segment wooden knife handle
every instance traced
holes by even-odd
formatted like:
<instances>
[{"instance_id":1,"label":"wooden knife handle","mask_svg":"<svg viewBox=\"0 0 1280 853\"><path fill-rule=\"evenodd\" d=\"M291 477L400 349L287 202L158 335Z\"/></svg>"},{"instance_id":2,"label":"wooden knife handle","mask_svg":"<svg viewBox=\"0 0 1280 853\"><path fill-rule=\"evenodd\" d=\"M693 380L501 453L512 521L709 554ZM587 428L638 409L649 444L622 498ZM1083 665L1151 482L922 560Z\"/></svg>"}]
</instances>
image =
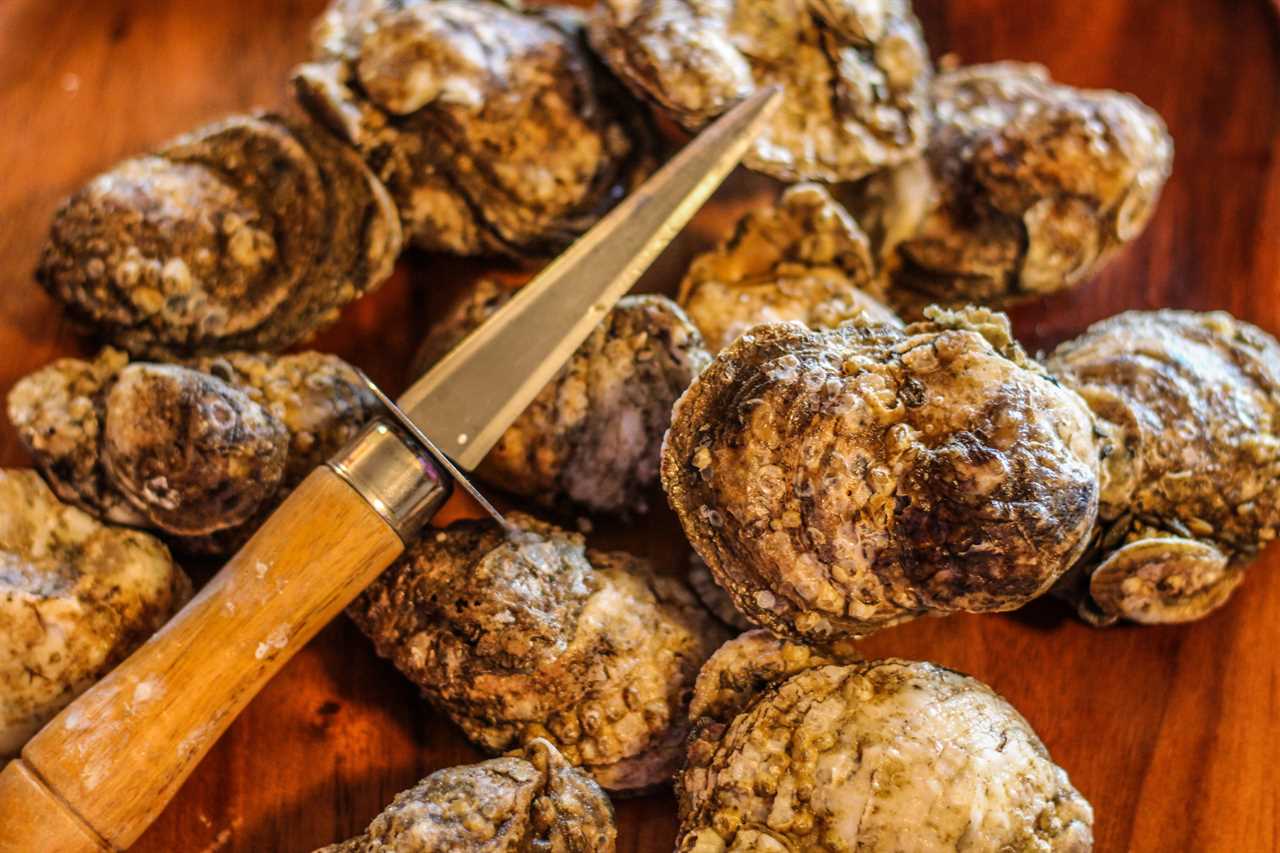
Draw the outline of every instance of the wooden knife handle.
<instances>
[{"instance_id":1,"label":"wooden knife handle","mask_svg":"<svg viewBox=\"0 0 1280 853\"><path fill-rule=\"evenodd\" d=\"M403 551L402 537L360 492L327 466L314 471L288 498L234 558L172 620L114 670L46 725L0 775L0 850L4 853L123 850L135 841L163 809L212 744L270 677Z\"/></svg>"}]
</instances>

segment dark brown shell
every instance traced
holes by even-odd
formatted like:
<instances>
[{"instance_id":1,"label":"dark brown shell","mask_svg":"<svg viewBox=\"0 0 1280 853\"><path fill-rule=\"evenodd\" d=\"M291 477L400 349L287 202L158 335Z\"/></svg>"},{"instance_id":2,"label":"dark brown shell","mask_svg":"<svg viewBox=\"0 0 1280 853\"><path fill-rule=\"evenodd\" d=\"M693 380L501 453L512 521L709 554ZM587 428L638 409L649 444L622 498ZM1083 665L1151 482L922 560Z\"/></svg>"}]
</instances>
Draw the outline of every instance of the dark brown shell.
<instances>
[{"instance_id":1,"label":"dark brown shell","mask_svg":"<svg viewBox=\"0 0 1280 853\"><path fill-rule=\"evenodd\" d=\"M1057 347L1046 363L1047 369L1090 404L1104 434L1101 502L1095 544L1064 590L1092 621L1109 622L1121 617L1147 622L1184 621L1201 617L1222 604L1241 580L1243 566L1280 531L1280 343L1260 329L1219 312L1162 311L1125 313L1094 325L1082 335Z\"/></svg>"},{"instance_id":2,"label":"dark brown shell","mask_svg":"<svg viewBox=\"0 0 1280 853\"><path fill-rule=\"evenodd\" d=\"M18 381L8 397L9 416L22 442L59 496L108 521L156 529L184 550L215 554L235 551L286 494L316 466L344 446L379 407L355 370L335 356L309 352L288 355L231 353L170 365L128 361L126 354L107 348L93 360L61 359Z\"/></svg>"},{"instance_id":3,"label":"dark brown shell","mask_svg":"<svg viewBox=\"0 0 1280 853\"><path fill-rule=\"evenodd\" d=\"M792 323L756 327L718 355L677 404L663 450L662 484L693 545L745 616L774 632L819 642L847 634L864 634L927 612L1012 610L1044 592L1083 552L1098 509L1098 453L1091 416L1080 398L1047 378L1010 338L1007 318L978 309L953 314L934 310L931 321L906 327L852 323L833 330L811 331Z\"/></svg>"},{"instance_id":4,"label":"dark brown shell","mask_svg":"<svg viewBox=\"0 0 1280 853\"><path fill-rule=\"evenodd\" d=\"M37 279L79 319L134 355L169 357L242 348L279 349L335 320L339 308L385 280L400 249L399 222L387 194L357 157L318 129L293 125L276 115L233 116L174 140L152 154L130 160L93 179L58 210L37 273Z\"/></svg>"},{"instance_id":5,"label":"dark brown shell","mask_svg":"<svg viewBox=\"0 0 1280 853\"><path fill-rule=\"evenodd\" d=\"M279 487L288 448L288 434L283 425L240 390L208 374L176 366L140 363L129 365L118 374L103 403L101 461L116 488L146 517L149 524L176 535L201 535L246 522Z\"/></svg>"},{"instance_id":6,"label":"dark brown shell","mask_svg":"<svg viewBox=\"0 0 1280 853\"><path fill-rule=\"evenodd\" d=\"M761 86L780 85L786 94L783 103L744 160L749 167L786 181L850 181L917 156L924 147L928 127L930 63L919 25L907 0L805 0L727 0L715 4L686 0L607 0L597 6L589 28L593 45L608 65L637 93L690 130L697 130Z\"/></svg>"},{"instance_id":7,"label":"dark brown shell","mask_svg":"<svg viewBox=\"0 0 1280 853\"><path fill-rule=\"evenodd\" d=\"M697 331L677 304L661 295L624 296L573 354L563 368L503 434L476 472L487 483L550 507L580 509L595 513L625 514L646 512L646 494L657 482L661 441L670 423L672 405L710 358ZM487 280L480 283L464 302L432 329L415 361L415 372L421 373L502 305L516 292Z\"/></svg>"},{"instance_id":8,"label":"dark brown shell","mask_svg":"<svg viewBox=\"0 0 1280 853\"><path fill-rule=\"evenodd\" d=\"M651 132L641 112L596 64L583 43L580 23L569 10L520 12L483 0L407 3L373 0L335 3L317 24L313 38L313 60L295 69L294 84L303 108L358 149L394 196L409 239L422 248L463 254L552 255L565 248L653 169Z\"/></svg>"},{"instance_id":9,"label":"dark brown shell","mask_svg":"<svg viewBox=\"0 0 1280 853\"><path fill-rule=\"evenodd\" d=\"M1072 286L1093 276L1119 248L1138 237L1152 214L1171 169L1174 145L1160 116L1132 96L1112 91L1082 90L1053 82L1042 66L1014 63L998 63L959 68L939 75L933 82L934 126L923 159L871 179L854 193L853 212L877 244L892 284L890 299L910 318L930 303L1007 305Z\"/></svg>"},{"instance_id":10,"label":"dark brown shell","mask_svg":"<svg viewBox=\"0 0 1280 853\"><path fill-rule=\"evenodd\" d=\"M800 184L787 189L772 208L750 211L739 220L730 239L694 259L680 286L679 301L701 333L714 354L748 329L763 323L794 320L816 328L832 328L859 315L875 322L896 322L896 316L884 305L867 237L847 212L818 184Z\"/></svg>"},{"instance_id":11,"label":"dark brown shell","mask_svg":"<svg viewBox=\"0 0 1280 853\"><path fill-rule=\"evenodd\" d=\"M521 529L509 538L495 522L459 522L420 540L348 609L351 616L377 647L474 741L493 752L509 749L538 737L545 738L610 791L635 792L666 782L675 768L686 728L687 697L698 668L726 635L677 579L656 576L647 563L624 553L585 550L582 538L517 513L507 518Z\"/></svg>"},{"instance_id":12,"label":"dark brown shell","mask_svg":"<svg viewBox=\"0 0 1280 853\"><path fill-rule=\"evenodd\" d=\"M546 740L536 739L514 754L478 763L438 770L396 797L359 837L323 848L315 853L390 853L394 851L551 851L555 853L613 853L616 839L613 810L607 795L588 777L572 765Z\"/></svg>"}]
</instances>

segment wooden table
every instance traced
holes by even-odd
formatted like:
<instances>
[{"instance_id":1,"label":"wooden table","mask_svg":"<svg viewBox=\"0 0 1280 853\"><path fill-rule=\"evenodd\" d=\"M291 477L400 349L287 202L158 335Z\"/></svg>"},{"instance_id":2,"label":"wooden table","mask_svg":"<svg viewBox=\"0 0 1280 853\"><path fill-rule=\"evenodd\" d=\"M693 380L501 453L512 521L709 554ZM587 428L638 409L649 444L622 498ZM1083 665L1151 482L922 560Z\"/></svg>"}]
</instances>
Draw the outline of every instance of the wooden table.
<instances>
[{"instance_id":1,"label":"wooden table","mask_svg":"<svg viewBox=\"0 0 1280 853\"><path fill-rule=\"evenodd\" d=\"M1012 615L924 620L876 635L865 644L868 654L926 658L969 672L993 686L1024 713L1097 811L1097 850L1270 852L1280 846L1280 549L1265 553L1228 607L1186 627L1089 629L1049 601ZM1127 308L1222 308L1280 334L1280 65L1276 23L1265 0L1118 0L1048 3L1013 0L917 0L934 53L954 51L969 62L1003 58L1042 61L1064 82L1132 91L1164 114L1178 143L1175 170L1154 221L1142 239L1093 284L1015 313L1017 330L1031 348L1052 345L1096 320ZM323 0L288 2L145 0L4 0L0 9L0 390L57 355L92 352L29 277L57 201L97 170L200 122L243 107L284 103L286 71L304 55L307 27ZM392 796L433 769L478 758L456 729L429 710L346 620L338 620L292 661L227 732L136 851L306 851L357 832ZM355 306L313 345L339 353L396 391L405 361L432 315L492 265L417 254L374 296ZM740 174L653 270L647 289L671 289L691 252L719 238L734 215L773 192L767 181ZM669 851L674 831L673 801L665 794L619 802L620 851ZM601 529L598 541L625 545L675 569L686 547L662 511L639 531ZM0 464L24 465L27 459L7 422L0 429Z\"/></svg>"}]
</instances>

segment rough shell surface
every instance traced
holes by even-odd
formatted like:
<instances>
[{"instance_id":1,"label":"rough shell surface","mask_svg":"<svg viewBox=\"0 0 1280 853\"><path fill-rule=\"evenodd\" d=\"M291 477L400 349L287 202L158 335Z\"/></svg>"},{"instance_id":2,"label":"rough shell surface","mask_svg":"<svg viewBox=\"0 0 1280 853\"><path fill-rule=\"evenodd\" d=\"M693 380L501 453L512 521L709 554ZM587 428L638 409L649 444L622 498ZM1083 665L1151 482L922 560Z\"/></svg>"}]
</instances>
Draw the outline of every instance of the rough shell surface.
<instances>
[{"instance_id":1,"label":"rough shell surface","mask_svg":"<svg viewBox=\"0 0 1280 853\"><path fill-rule=\"evenodd\" d=\"M129 361L125 353L107 348L92 360L60 359L17 382L8 398L9 415L22 441L58 496L107 521L156 529L185 550L220 554L235 550L270 511L311 470L343 446L377 410L377 403L353 369L337 357L308 351L289 355L235 353L192 359L178 366Z\"/></svg>"},{"instance_id":2,"label":"rough shell surface","mask_svg":"<svg viewBox=\"0 0 1280 853\"><path fill-rule=\"evenodd\" d=\"M180 535L200 535L246 522L279 486L288 449L288 435L283 425L240 390L208 374L178 366L141 363L126 366L116 377L103 403L101 461L109 478L152 526Z\"/></svg>"},{"instance_id":3,"label":"rough shell surface","mask_svg":"<svg viewBox=\"0 0 1280 853\"><path fill-rule=\"evenodd\" d=\"M357 156L320 129L292 124L273 114L233 116L171 141L154 153L130 160L99 176L67 200L55 216L36 278L80 320L133 354L167 358L242 348L279 349L335 320L339 308L382 282L390 273L401 244L399 221L389 196Z\"/></svg>"},{"instance_id":4,"label":"rough shell surface","mask_svg":"<svg viewBox=\"0 0 1280 853\"><path fill-rule=\"evenodd\" d=\"M925 157L902 168L874 177L855 193L854 213L876 242L893 286L889 297L910 317L930 303L1006 305L1074 286L1095 274L1117 250L1137 237L1149 221L1171 169L1174 144L1160 116L1131 95L1109 91L1079 89L1053 82L1042 66L1015 63L968 66L939 75L933 82L934 125Z\"/></svg>"},{"instance_id":5,"label":"rough shell surface","mask_svg":"<svg viewBox=\"0 0 1280 853\"><path fill-rule=\"evenodd\" d=\"M752 628L752 623L735 608L732 598L715 580L705 562L694 551L689 558L688 583L704 607L726 626L736 631L746 631Z\"/></svg>"},{"instance_id":6,"label":"rough shell surface","mask_svg":"<svg viewBox=\"0 0 1280 853\"><path fill-rule=\"evenodd\" d=\"M1045 591L1082 554L1097 513L1099 461L1092 417L1081 398L1046 377L1012 339L1005 316L978 309L953 313L934 309L930 321L905 327L855 323L821 332L786 323L758 327L721 352L679 401L663 449L662 483L690 541L742 613L761 627L814 642L871 631L926 613L1015 609Z\"/></svg>"},{"instance_id":7,"label":"rough shell surface","mask_svg":"<svg viewBox=\"0 0 1280 853\"><path fill-rule=\"evenodd\" d=\"M416 851L474 851L488 853L524 853L531 850L552 853L613 853L616 839L613 810L607 795L588 777L572 765L546 740L536 739L514 754L474 764L438 770L396 797L361 836L324 848L316 853L412 853Z\"/></svg>"},{"instance_id":8,"label":"rough shell surface","mask_svg":"<svg viewBox=\"0 0 1280 853\"><path fill-rule=\"evenodd\" d=\"M928 125L928 85L932 70L919 25L907 0L719 0L711 3L688 0L605 0L596 9L590 25L592 44L605 61L636 93L691 130L697 130L761 86L780 85L786 99L744 160L749 167L784 180L850 181L917 156L925 145Z\"/></svg>"},{"instance_id":9,"label":"rough shell surface","mask_svg":"<svg viewBox=\"0 0 1280 853\"><path fill-rule=\"evenodd\" d=\"M636 792L666 782L676 767L687 726L687 698L698 668L726 635L679 580L655 575L648 563L623 553L586 550L582 538L514 512L507 518L520 528L508 538L494 522L460 522L421 540L348 609L352 617L378 648L477 744L498 752L542 736L610 791Z\"/></svg>"},{"instance_id":10,"label":"rough shell surface","mask_svg":"<svg viewBox=\"0 0 1280 853\"><path fill-rule=\"evenodd\" d=\"M890 659L841 665L816 665L763 688L734 715L697 721L678 788L681 823L676 849L685 853L723 853L727 851L921 851L1047 851L1081 853L1092 849L1092 810L1019 713L981 682L931 664Z\"/></svg>"},{"instance_id":11,"label":"rough shell surface","mask_svg":"<svg viewBox=\"0 0 1280 853\"><path fill-rule=\"evenodd\" d=\"M103 525L80 510L60 502L33 470L0 469L0 758L13 757L32 734L155 631L190 597L191 584L160 541L141 532ZM90 725L92 721L68 719L67 726Z\"/></svg>"},{"instance_id":12,"label":"rough shell surface","mask_svg":"<svg viewBox=\"0 0 1280 853\"><path fill-rule=\"evenodd\" d=\"M818 184L802 184L787 189L773 208L749 212L737 223L732 237L715 249L695 258L680 287L679 302L704 337L712 353L718 352L750 327L764 323L795 320L815 328L832 328L861 314L876 322L895 322L895 315L884 305L867 237L843 208Z\"/></svg>"},{"instance_id":13,"label":"rough shell surface","mask_svg":"<svg viewBox=\"0 0 1280 853\"><path fill-rule=\"evenodd\" d=\"M1095 544L1064 589L1093 621L1111 622L1118 618L1157 622L1194 620L1222 604L1241 580L1244 564L1280 531L1280 343L1260 329L1219 312L1162 311L1125 313L1101 322L1055 350L1045 365L1063 384L1077 391L1091 407L1104 434L1101 502Z\"/></svg>"},{"instance_id":14,"label":"rough shell surface","mask_svg":"<svg viewBox=\"0 0 1280 853\"><path fill-rule=\"evenodd\" d=\"M476 472L486 482L549 507L571 507L595 513L625 514L646 511L646 493L657 483L661 441L669 425L673 403L710 360L700 336L682 310L667 297L646 295L623 297L515 422L506 430ZM514 295L514 291L485 280L430 333L414 364L419 374Z\"/></svg>"},{"instance_id":15,"label":"rough shell surface","mask_svg":"<svg viewBox=\"0 0 1280 853\"><path fill-rule=\"evenodd\" d=\"M857 662L863 660L853 641L843 641L821 650L815 647L781 638L762 628L745 632L725 643L713 653L699 672L689 710L690 719L702 726L730 722L767 688L805 670L820 666Z\"/></svg>"},{"instance_id":16,"label":"rough shell surface","mask_svg":"<svg viewBox=\"0 0 1280 853\"><path fill-rule=\"evenodd\" d=\"M653 167L651 132L645 119L585 48L579 21L570 10L519 12L497 3L468 0L408 2L336 2L314 28L312 60L295 70L295 87L303 107L358 149L393 195L409 239L423 248L465 254L551 255L558 253L644 178Z\"/></svg>"}]
</instances>

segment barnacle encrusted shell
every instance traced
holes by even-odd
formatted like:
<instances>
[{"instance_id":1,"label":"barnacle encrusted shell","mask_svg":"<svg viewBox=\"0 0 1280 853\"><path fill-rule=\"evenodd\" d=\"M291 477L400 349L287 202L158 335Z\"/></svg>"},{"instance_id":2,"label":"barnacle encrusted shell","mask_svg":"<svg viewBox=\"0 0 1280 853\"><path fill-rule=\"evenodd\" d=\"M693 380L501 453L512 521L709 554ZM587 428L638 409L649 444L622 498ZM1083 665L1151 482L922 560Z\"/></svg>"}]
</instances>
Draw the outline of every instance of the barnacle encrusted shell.
<instances>
[{"instance_id":1,"label":"barnacle encrusted shell","mask_svg":"<svg viewBox=\"0 0 1280 853\"><path fill-rule=\"evenodd\" d=\"M689 719L702 727L717 724L727 724L767 688L805 670L820 666L858 662L863 658L852 641L841 641L823 650L777 636L764 629L753 629L740 634L724 644L714 652L699 671L689 709ZM700 738L695 733L694 742Z\"/></svg>"},{"instance_id":2,"label":"barnacle encrusted shell","mask_svg":"<svg viewBox=\"0 0 1280 853\"><path fill-rule=\"evenodd\" d=\"M961 67L933 79L934 124L924 158L871 179L858 191L853 213L878 245L891 285L890 298L910 317L930 303L1006 305L1070 287L1094 275L1119 248L1136 238L1149 221L1172 166L1173 142L1160 116L1131 95L1110 91L1083 90L1053 82L1044 67L1013 62Z\"/></svg>"},{"instance_id":3,"label":"barnacle encrusted shell","mask_svg":"<svg viewBox=\"0 0 1280 853\"><path fill-rule=\"evenodd\" d=\"M137 531L103 525L75 507L61 503L33 470L0 469L0 758L11 757L46 722L154 632L190 597L191 583L159 540Z\"/></svg>"},{"instance_id":4,"label":"barnacle encrusted shell","mask_svg":"<svg viewBox=\"0 0 1280 853\"><path fill-rule=\"evenodd\" d=\"M704 336L708 347L714 354L751 327L763 323L795 320L815 328L832 328L860 314L876 322L896 322L895 315L884 305L867 237L848 213L818 184L800 184L787 189L773 208L750 211L738 222L731 237L715 249L695 258L681 284L678 301Z\"/></svg>"},{"instance_id":5,"label":"barnacle encrusted shell","mask_svg":"<svg viewBox=\"0 0 1280 853\"><path fill-rule=\"evenodd\" d=\"M20 380L8 396L9 416L20 437L58 496L107 521L156 529L187 550L219 554L235 549L277 502L317 465L348 442L377 409L376 401L352 368L336 356L307 352L288 355L231 353L170 365L128 361L126 354L107 347L94 360L60 359Z\"/></svg>"},{"instance_id":6,"label":"barnacle encrusted shell","mask_svg":"<svg viewBox=\"0 0 1280 853\"><path fill-rule=\"evenodd\" d=\"M323 848L315 853L411 853L415 851L481 851L520 853L545 850L551 853L612 853L617 838L612 804L597 784L571 764L546 740L536 739L514 754L469 765L436 770L411 789L401 792L359 837Z\"/></svg>"},{"instance_id":7,"label":"barnacle encrusted shell","mask_svg":"<svg viewBox=\"0 0 1280 853\"><path fill-rule=\"evenodd\" d=\"M644 117L588 53L579 21L571 10L517 12L499 3L468 0L417 2L336 2L320 20L313 33L313 60L295 69L295 87L303 107L357 148L394 197L409 239L423 248L466 254L551 255L565 247L642 180L653 167L651 132Z\"/></svg>"},{"instance_id":8,"label":"barnacle encrusted shell","mask_svg":"<svg viewBox=\"0 0 1280 853\"><path fill-rule=\"evenodd\" d=\"M742 707L712 706L725 716L695 720L685 768L678 780L680 827L676 848L683 853L720 853L724 851L866 851L870 853L1027 850L1081 853L1092 849L1092 809L1053 760L1026 720L991 689L970 677L927 663L891 659L836 665L815 658L811 665L781 680L767 676L755 696L734 695ZM715 656L699 679L699 693L705 692L703 677L724 678ZM739 655L734 663L750 668L750 658Z\"/></svg>"},{"instance_id":9,"label":"barnacle encrusted shell","mask_svg":"<svg viewBox=\"0 0 1280 853\"><path fill-rule=\"evenodd\" d=\"M593 47L631 89L690 130L697 130L760 87L779 84L785 92L784 101L743 161L750 167L784 180L849 181L918 156L927 139L931 66L920 28L907 0L811 0L721 0L711 3L688 0L603 0L589 23Z\"/></svg>"},{"instance_id":10,"label":"barnacle encrusted shell","mask_svg":"<svg viewBox=\"0 0 1280 853\"><path fill-rule=\"evenodd\" d=\"M676 579L655 575L647 562L623 553L586 550L582 538L515 512L507 519L519 528L508 536L495 522L460 522L419 541L348 609L353 619L387 657L479 745L498 752L543 736L608 790L628 792L646 789L669 779L677 763L686 728L688 695L699 666L727 635L699 605L687 587Z\"/></svg>"},{"instance_id":11,"label":"barnacle encrusted shell","mask_svg":"<svg viewBox=\"0 0 1280 853\"><path fill-rule=\"evenodd\" d=\"M1092 409L1104 434L1101 501L1095 545L1062 588L1091 622L1106 623L1121 618L1142 622L1180 622L1198 618L1222 604L1242 579L1244 564L1280 531L1280 343L1261 330L1221 312L1160 311L1128 312L1101 322L1054 350L1045 365L1063 384L1077 391Z\"/></svg>"},{"instance_id":12,"label":"barnacle encrusted shell","mask_svg":"<svg viewBox=\"0 0 1280 853\"><path fill-rule=\"evenodd\" d=\"M37 279L77 317L117 345L137 355L169 357L244 348L279 350L334 320L340 307L380 284L388 276L401 245L399 221L388 194L356 155L319 128L294 124L271 114L233 116L174 140L152 154L132 159L93 179L58 210L37 273Z\"/></svg>"},{"instance_id":13,"label":"barnacle encrusted shell","mask_svg":"<svg viewBox=\"0 0 1280 853\"><path fill-rule=\"evenodd\" d=\"M756 327L720 353L679 401L663 449L662 484L690 540L744 616L774 632L820 642L844 634L862 634L927 613L1009 610L1043 593L1083 552L1098 509L1098 463L1092 418L1082 399L1049 379L1012 339L1006 317L979 308L953 313L932 309L929 321L901 327L854 322L833 330L813 331L791 323Z\"/></svg>"},{"instance_id":14,"label":"barnacle encrusted shell","mask_svg":"<svg viewBox=\"0 0 1280 853\"><path fill-rule=\"evenodd\" d=\"M484 481L552 508L567 505L596 513L623 514L646 511L646 492L657 482L661 440L669 425L673 403L710 360L701 337L682 310L666 296L641 295L623 297L502 436L476 471ZM415 371L421 373L514 295L515 291L485 280L430 332L415 362Z\"/></svg>"}]
</instances>

